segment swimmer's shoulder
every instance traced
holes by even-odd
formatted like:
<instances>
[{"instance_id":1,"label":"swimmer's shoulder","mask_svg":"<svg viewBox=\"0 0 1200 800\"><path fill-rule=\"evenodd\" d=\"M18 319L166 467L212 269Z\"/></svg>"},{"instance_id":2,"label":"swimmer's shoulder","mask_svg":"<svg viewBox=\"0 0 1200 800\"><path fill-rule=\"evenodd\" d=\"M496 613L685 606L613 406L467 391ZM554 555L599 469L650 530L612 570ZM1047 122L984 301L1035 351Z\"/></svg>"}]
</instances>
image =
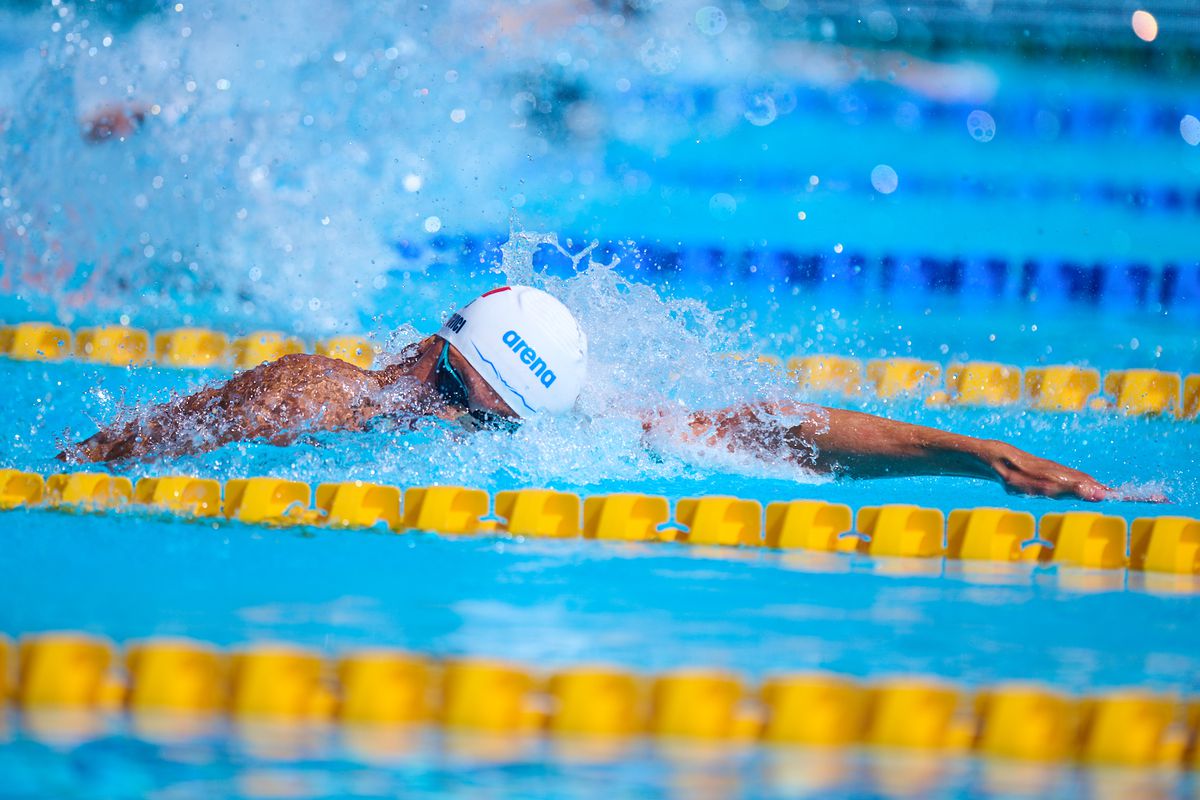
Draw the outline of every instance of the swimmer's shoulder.
<instances>
[{"instance_id":1,"label":"swimmer's shoulder","mask_svg":"<svg viewBox=\"0 0 1200 800\"><path fill-rule=\"evenodd\" d=\"M276 385L303 388L319 385L369 386L374 384L373 373L349 362L323 355L309 354L288 354L268 363L262 364L238 377L244 382L255 383L263 382Z\"/></svg>"}]
</instances>

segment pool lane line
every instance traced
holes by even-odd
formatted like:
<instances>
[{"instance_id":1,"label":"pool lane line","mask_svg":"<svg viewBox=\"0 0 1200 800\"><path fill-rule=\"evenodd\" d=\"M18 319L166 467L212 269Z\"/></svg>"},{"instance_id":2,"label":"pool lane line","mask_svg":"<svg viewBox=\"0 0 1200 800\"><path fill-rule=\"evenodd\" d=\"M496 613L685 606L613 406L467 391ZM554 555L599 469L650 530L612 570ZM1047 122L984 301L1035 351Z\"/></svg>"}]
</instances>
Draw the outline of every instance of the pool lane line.
<instances>
[{"instance_id":1,"label":"pool lane line","mask_svg":"<svg viewBox=\"0 0 1200 800\"><path fill-rule=\"evenodd\" d=\"M692 243L660 239L630 240L601 243L594 238L566 233L557 238L571 248L590 243L593 257L630 276L654 280L695 280L707 286L714 281L734 281L749 291L789 292L806 296L828 290L844 301L846 297L889 298L969 298L976 308L987 302L1016 302L1044 312L1076 307L1114 311L1141 310L1154 315L1173 314L1189 323L1200 298L1200 261L1189 255L1154 263L1138 258L1099 260L1089 257L1007 256L986 252L952 255L878 248L871 252L858 249L805 249L801 246L736 245L717 240ZM497 266L502 260L501 244L510 238L508 233L465 234L453 236L438 234L423 240L406 238L391 242L403 272L438 264ZM533 252L534 270L547 276L569 277L577 271L571 255L545 243ZM1144 202L1156 192L1128 194L1131 203ZM1166 192L1166 204L1174 206L1181 200L1176 192ZM1200 210L1199 192L1192 200L1182 201Z\"/></svg>"},{"instance_id":2,"label":"pool lane line","mask_svg":"<svg viewBox=\"0 0 1200 800\"><path fill-rule=\"evenodd\" d=\"M1145 767L1183 771L1200 767L1200 699L1132 687L1079 694L1034 682L1001 682L972 689L928 675L903 675L867 680L827 672L776 672L754 685L735 672L703 665L648 674L606 664L539 666L481 657L442 659L385 647L353 649L331 659L309 648L277 643L253 643L227 651L186 638L152 638L130 643L120 652L109 640L77 631L26 634L15 647L0 635L0 687L21 713L22 723L43 737L73 733L87 714L128 713L135 727L175 741L197 733L197 721L225 718L237 724L268 723L276 728L339 725L382 734L387 728L429 726L455 732L491 736L515 746L520 737L542 737L583 748L626 759L651 742L699 755L712 746L878 747L908 751L950 753L1037 763Z\"/></svg>"},{"instance_id":3,"label":"pool lane line","mask_svg":"<svg viewBox=\"0 0 1200 800\"><path fill-rule=\"evenodd\" d=\"M567 234L557 236L571 248L591 242L595 260L631 266L617 270L642 277L688 280L689 276L706 284L716 280L735 281L747 289L789 290L805 294L830 290L838 295L925 298L963 296L978 301L1013 301L1044 310L1076 306L1114 310L1140 309L1155 313L1190 314L1200 299L1200 261L1188 256L1155 264L1139 259L1098 260L1087 258L1037 256L1007 257L990 253L951 255L878 249L871 254L858 249L806 250L784 246L738 246L719 241L688 243L654 240L599 243L592 237ZM501 264L501 245L509 234L445 236L438 234L423 243L408 239L394 242L394 250L410 269L434 263ZM533 268L545 274L569 278L576 270L570 255L546 243L533 252Z\"/></svg>"},{"instance_id":4,"label":"pool lane line","mask_svg":"<svg viewBox=\"0 0 1200 800\"><path fill-rule=\"evenodd\" d=\"M916 400L938 407L1013 407L1046 412L1109 411L1127 415L1192 420L1200 416L1200 375L1145 369L1110 370L1102 377L1097 369L1070 365L1024 367L981 361L942 364L913 358L861 360L844 356L815 354L789 358L785 367L789 374L806 392L861 399ZM114 326L81 329L73 335L66 327L32 322L0 328L0 354L16 360L54 362L73 357L80 361L117 366L135 366L152 362L175 367L248 369L306 349L303 341L280 332L262 331L231 340L224 333L202 328L183 328L150 333L142 329ZM316 354L339 358L369 369L377 353L372 344L361 337L345 336L317 342ZM764 362L769 368L785 369L782 360L777 356L730 354L731 359Z\"/></svg>"},{"instance_id":5,"label":"pool lane line","mask_svg":"<svg viewBox=\"0 0 1200 800\"><path fill-rule=\"evenodd\" d=\"M817 354L789 358L785 370L807 391L861 399L920 401L930 407L1015 407L1027 410L1056 413L1090 411L1191 421L1200 415L1200 375L1145 369L1120 369L1107 371L1102 378L1098 369L1073 365L1051 365L1024 367L988 361L952 362L944 366L936 362L904 357L864 360L837 355ZM785 369L779 357L768 356L737 356L733 358L751 358L776 369Z\"/></svg>"},{"instance_id":6,"label":"pool lane line","mask_svg":"<svg viewBox=\"0 0 1200 800\"><path fill-rule=\"evenodd\" d=\"M677 543L703 547L703 553L734 558L763 550L779 551L789 566L818 571L833 568L839 553L877 557L881 574L994 578L997 564L1057 567L1061 587L1086 592L1132 588L1172 594L1200 593L1200 520L1179 516L1142 517L1129 524L1123 517L1092 511L1051 512L1036 519L1031 513L1003 508L957 509L947 516L939 509L900 504L858 507L856 514L846 505L814 500L793 500L768 503L728 496L683 497L672 506L667 497L630 493L590 496L537 488L501 491L492 498L482 489L454 486L399 487L359 481L321 483L314 492L306 482L267 477L227 480L182 476L143 477L134 484L128 477L99 472L37 473L0 469L0 509L36 508L69 512L100 512L139 509L205 520L224 519L272 527L310 526L327 529L384 529L396 533L426 531L452 536L495 534L542 539L586 539L637 544Z\"/></svg>"},{"instance_id":7,"label":"pool lane line","mask_svg":"<svg viewBox=\"0 0 1200 800\"><path fill-rule=\"evenodd\" d=\"M306 343L300 339L278 331L259 331L232 339L220 331L198 327L175 328L152 333L144 329L120 325L111 325L83 328L73 333L66 327L44 322L25 322L0 327L0 355L19 361L58 362L73 359L82 362L122 367L138 367L153 363L167 367L248 369L293 354L306 352ZM315 354L341 359L368 369L380 351L363 337L345 335L316 341Z\"/></svg>"}]
</instances>

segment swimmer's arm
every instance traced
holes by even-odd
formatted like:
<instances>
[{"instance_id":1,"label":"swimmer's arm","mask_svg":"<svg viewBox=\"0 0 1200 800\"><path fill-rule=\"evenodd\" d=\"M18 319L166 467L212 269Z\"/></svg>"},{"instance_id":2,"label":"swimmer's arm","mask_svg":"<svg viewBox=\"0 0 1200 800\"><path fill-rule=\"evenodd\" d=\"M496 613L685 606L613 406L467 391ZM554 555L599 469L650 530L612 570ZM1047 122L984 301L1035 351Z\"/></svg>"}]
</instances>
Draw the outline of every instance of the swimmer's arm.
<instances>
[{"instance_id":1,"label":"swimmer's arm","mask_svg":"<svg viewBox=\"0 0 1200 800\"><path fill-rule=\"evenodd\" d=\"M686 421L685 438L762 457L783 456L808 469L849 478L868 478L934 475L972 477L998 481L1011 493L1051 497L1069 497L1095 501L1106 498L1112 490L1084 473L1024 452L1004 442L975 438L847 410L797 405L786 406L755 404L716 412L691 414ZM666 418L661 412L646 419L648 432ZM780 417L798 422L789 426L779 424ZM678 425L669 427L679 433Z\"/></svg>"},{"instance_id":2,"label":"swimmer's arm","mask_svg":"<svg viewBox=\"0 0 1200 800\"><path fill-rule=\"evenodd\" d=\"M848 410L827 408L788 430L789 436L817 469L834 474L857 478L916 476L926 475L976 477L999 482L1009 493L1057 498L1074 498L1097 502L1109 495L1111 489L1083 472L1030 454L1002 441L976 438Z\"/></svg>"},{"instance_id":3,"label":"swimmer's arm","mask_svg":"<svg viewBox=\"0 0 1200 800\"><path fill-rule=\"evenodd\" d=\"M303 432L360 428L370 416L369 404L357 403L374 385L368 372L350 364L320 356L298 354L288 356L237 375L226 383L139 412L135 418L108 426L87 439L65 449L57 458L74 463L138 460L153 457L171 457L206 452L237 440L264 439L273 444L287 444Z\"/></svg>"}]
</instances>

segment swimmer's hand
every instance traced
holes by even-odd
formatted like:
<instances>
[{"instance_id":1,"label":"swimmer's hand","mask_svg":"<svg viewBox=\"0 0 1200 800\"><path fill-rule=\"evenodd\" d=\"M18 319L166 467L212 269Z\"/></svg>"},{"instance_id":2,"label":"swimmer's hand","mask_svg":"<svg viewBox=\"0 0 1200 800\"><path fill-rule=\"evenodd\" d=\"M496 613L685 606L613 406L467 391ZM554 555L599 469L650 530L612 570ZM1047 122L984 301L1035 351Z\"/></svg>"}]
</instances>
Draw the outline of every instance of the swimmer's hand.
<instances>
[{"instance_id":1,"label":"swimmer's hand","mask_svg":"<svg viewBox=\"0 0 1200 800\"><path fill-rule=\"evenodd\" d=\"M1069 498L1095 502L1114 497L1112 489L1083 472L1028 453L1006 443L998 441L982 441L983 459L988 464L1008 493L1053 498Z\"/></svg>"},{"instance_id":2,"label":"swimmer's hand","mask_svg":"<svg viewBox=\"0 0 1200 800\"><path fill-rule=\"evenodd\" d=\"M55 456L56 460L73 465L98 462L119 461L128 456L126 452L122 452L122 447L129 449L128 439L124 439L111 431L102 431L83 441L69 445Z\"/></svg>"},{"instance_id":3,"label":"swimmer's hand","mask_svg":"<svg viewBox=\"0 0 1200 800\"><path fill-rule=\"evenodd\" d=\"M1160 492L1144 493L1125 491L1105 485L1083 472L1025 452L1011 445L997 441L987 441L984 456L1008 493L1057 498L1069 498L1095 502L1105 500L1136 502L1166 503L1170 500Z\"/></svg>"}]
</instances>

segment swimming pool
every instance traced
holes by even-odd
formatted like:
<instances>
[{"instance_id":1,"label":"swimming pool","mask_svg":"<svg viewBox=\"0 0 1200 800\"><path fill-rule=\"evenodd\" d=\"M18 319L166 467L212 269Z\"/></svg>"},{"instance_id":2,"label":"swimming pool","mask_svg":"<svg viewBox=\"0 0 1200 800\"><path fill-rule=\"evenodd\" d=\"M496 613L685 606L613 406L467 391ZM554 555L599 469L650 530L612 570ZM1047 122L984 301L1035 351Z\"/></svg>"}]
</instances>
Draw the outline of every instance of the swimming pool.
<instances>
[{"instance_id":1,"label":"swimming pool","mask_svg":"<svg viewBox=\"0 0 1200 800\"><path fill-rule=\"evenodd\" d=\"M576 23L534 39L490 74L487 57L445 52L470 4L423 16L416 9L349 7L316 32L298 11L277 21L193 3L129 27L70 8L42 67L15 56L8 68L24 90L5 132L4 321L51 320L73 329L116 322L156 330L196 324L237 336L273 327L312 341L340 333L372 335L384 359L477 292L508 280L545 284L578 311L592 338L593 376L579 417L541 420L512 435L447 428L323 435L283 449L253 442L198 456L117 468L119 474L369 482L398 486L465 485L490 493L538 486L588 497L628 492L678 499L719 495L767 503L811 499L859 508L901 503L949 511L998 506L1035 514L1098 509L1082 503L1008 497L994 484L939 478L834 483L769 463L741 463L644 443L637 410L666 401L707 408L796 389L786 372L729 353L968 362L1200 373L1195 326L1196 257L1189 237L1200 151L1179 134L1189 97L1170 82L1108 68L1038 67L997 58L961 65L927 86L895 85L883 69L846 80L839 71L781 84L788 43L732 59L747 72L733 77L694 23L630 13L619 35L611 14L582 25L628 45L657 35L658 50L578 42ZM302 646L330 660L366 647L396 647L438 659L503 658L541 676L596 662L645 677L695 667L729 671L753 687L779 673L816 671L870 683L900 676L932 676L968 693L1025 680L1076 696L1135 689L1194 699L1200 667L1194 576L1038 564L532 537L262 527L236 521L181 519L135 507L98 514L22 507L4 514L0 631L14 637L66 629L125 643L181 635L227 650L273 641ZM656 736L579 750L557 738L295 724L219 720L189 732L120 714L9 714L0 727L0 788L16 796L446 796L663 796L1073 796L1194 792L1194 774L1168 766L1075 768L938 750L711 745ZM1171 507L1111 502L1098 510L1126 521L1164 515L1200 518L1199 488L1189 470L1200 436L1194 420L1102 410L1032 412L1026 400L984 408L813 389L805 397L1014 443L1138 492L1165 491ZM3 467L48 474L64 469L53 454L120 410L217 380L229 371L4 360ZM122 145L83 145L60 92L95 98L100 75L172 98ZM85 19L114 38L120 59L66 53ZM529 232L497 271L512 209ZM994 138L971 131L965 119L980 107L993 116ZM51 18L31 13L13 20L44 37ZM577 272L570 259L595 238L594 264ZM1172 720L1164 747L1186 747L1183 719ZM734 24L717 49L759 40ZM402 119L417 145L394 141Z\"/></svg>"}]
</instances>

